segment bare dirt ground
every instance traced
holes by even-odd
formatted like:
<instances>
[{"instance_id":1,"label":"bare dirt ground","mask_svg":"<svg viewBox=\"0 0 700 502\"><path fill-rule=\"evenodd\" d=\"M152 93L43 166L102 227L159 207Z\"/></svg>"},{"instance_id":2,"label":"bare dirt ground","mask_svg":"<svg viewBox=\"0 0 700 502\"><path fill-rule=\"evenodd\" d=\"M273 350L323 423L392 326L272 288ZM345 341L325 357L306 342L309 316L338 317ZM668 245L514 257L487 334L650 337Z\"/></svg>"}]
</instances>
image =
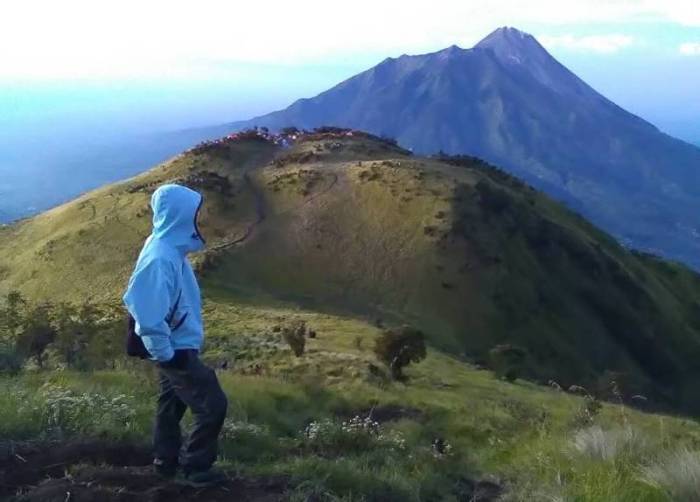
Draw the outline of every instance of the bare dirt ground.
<instances>
[{"instance_id":1,"label":"bare dirt ground","mask_svg":"<svg viewBox=\"0 0 700 502\"><path fill-rule=\"evenodd\" d=\"M284 477L244 478L231 473L228 482L214 488L197 489L181 485L176 482L164 480L154 474L151 467L152 455L149 447L141 444L119 443L96 439L56 442L0 442L0 500L34 502L180 502L191 500L217 502L229 501L246 502L279 502L289 500L290 483ZM500 485L486 481L474 481L463 477L458 486L458 499L467 502L490 502L498 500L503 491ZM411 409L386 407L378 410L376 418L389 420L417 412ZM307 502L320 502L313 495Z\"/></svg>"},{"instance_id":2,"label":"bare dirt ground","mask_svg":"<svg viewBox=\"0 0 700 502\"><path fill-rule=\"evenodd\" d=\"M232 476L224 485L214 488L196 489L160 479L151 470L152 457L149 447L125 443L114 443L97 440L86 441L43 443L4 443L0 445L0 500L12 500L32 502L81 502L85 501L124 502L175 502L195 500L210 501L249 501L272 502L286 500L287 482L283 479L245 479Z\"/></svg>"}]
</instances>

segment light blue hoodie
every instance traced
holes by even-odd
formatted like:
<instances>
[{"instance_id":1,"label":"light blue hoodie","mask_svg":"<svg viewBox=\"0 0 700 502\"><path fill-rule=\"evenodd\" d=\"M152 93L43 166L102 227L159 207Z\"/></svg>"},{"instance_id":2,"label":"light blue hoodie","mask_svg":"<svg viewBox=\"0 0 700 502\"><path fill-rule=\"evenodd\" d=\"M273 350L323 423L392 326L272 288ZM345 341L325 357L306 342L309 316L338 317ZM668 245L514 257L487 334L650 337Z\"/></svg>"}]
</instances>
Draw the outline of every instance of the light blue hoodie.
<instances>
[{"instance_id":1,"label":"light blue hoodie","mask_svg":"<svg viewBox=\"0 0 700 502\"><path fill-rule=\"evenodd\" d=\"M136 332L142 339L146 348L155 360L167 361L172 358L176 349L201 349L204 331L201 313L201 298L199 286L186 254L203 249L205 242L198 230L196 219L204 197L189 188L169 183L157 189L152 196L151 205L153 212L153 231L145 242L123 298L125 305L136 322Z\"/></svg>"}]
</instances>

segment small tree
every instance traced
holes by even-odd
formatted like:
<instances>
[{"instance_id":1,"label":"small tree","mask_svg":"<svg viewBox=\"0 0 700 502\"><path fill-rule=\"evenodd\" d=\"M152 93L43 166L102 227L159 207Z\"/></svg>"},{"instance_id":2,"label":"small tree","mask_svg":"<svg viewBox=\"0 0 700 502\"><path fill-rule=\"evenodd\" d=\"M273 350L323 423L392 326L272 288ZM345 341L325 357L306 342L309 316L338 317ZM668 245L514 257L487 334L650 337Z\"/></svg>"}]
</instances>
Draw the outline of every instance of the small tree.
<instances>
[{"instance_id":1,"label":"small tree","mask_svg":"<svg viewBox=\"0 0 700 502\"><path fill-rule=\"evenodd\" d=\"M289 345L296 357L300 357L304 353L306 340L307 330L306 322L304 321L297 320L282 328L282 336Z\"/></svg>"},{"instance_id":2,"label":"small tree","mask_svg":"<svg viewBox=\"0 0 700 502\"><path fill-rule=\"evenodd\" d=\"M92 337L90 344L87 351L87 356L92 366L105 367L115 369L117 362L123 355L123 349L122 342L124 334L127 329L125 316L123 306L116 304L102 306L100 319L96 329L96 336Z\"/></svg>"},{"instance_id":3,"label":"small tree","mask_svg":"<svg viewBox=\"0 0 700 502\"><path fill-rule=\"evenodd\" d=\"M527 351L520 347L509 344L502 344L496 346L489 351L489 360L491 368L495 373L497 377L511 382L517 379L524 372L527 355Z\"/></svg>"},{"instance_id":4,"label":"small tree","mask_svg":"<svg viewBox=\"0 0 700 502\"><path fill-rule=\"evenodd\" d=\"M23 366L24 361L22 356L15 347L4 343L0 345L0 374L8 374L13 375L19 373Z\"/></svg>"},{"instance_id":5,"label":"small tree","mask_svg":"<svg viewBox=\"0 0 700 502\"><path fill-rule=\"evenodd\" d=\"M409 327L401 327L401 328L385 330L377 339L375 343L374 351L377 358L388 366L391 372L392 377L396 380L400 380L404 379L403 368L411 363L418 363L426 357L425 334L419 330Z\"/></svg>"},{"instance_id":6,"label":"small tree","mask_svg":"<svg viewBox=\"0 0 700 502\"><path fill-rule=\"evenodd\" d=\"M24 322L26 301L18 291L11 291L6 296L4 305L0 310L0 329L2 332L2 337L4 341L14 343L21 332Z\"/></svg>"},{"instance_id":7,"label":"small tree","mask_svg":"<svg viewBox=\"0 0 700 502\"><path fill-rule=\"evenodd\" d=\"M47 303L43 303L31 308L28 312L26 317L21 335L17 338L17 346L21 353L33 358L40 369L44 368L46 356L46 350L55 338L56 333L50 322L51 305Z\"/></svg>"},{"instance_id":8,"label":"small tree","mask_svg":"<svg viewBox=\"0 0 700 502\"><path fill-rule=\"evenodd\" d=\"M79 323L77 319L78 315L76 308L70 304L66 303L59 303L52 309L50 322L56 334L53 345L61 361L71 368L75 367L79 353L79 348L75 334Z\"/></svg>"}]
</instances>

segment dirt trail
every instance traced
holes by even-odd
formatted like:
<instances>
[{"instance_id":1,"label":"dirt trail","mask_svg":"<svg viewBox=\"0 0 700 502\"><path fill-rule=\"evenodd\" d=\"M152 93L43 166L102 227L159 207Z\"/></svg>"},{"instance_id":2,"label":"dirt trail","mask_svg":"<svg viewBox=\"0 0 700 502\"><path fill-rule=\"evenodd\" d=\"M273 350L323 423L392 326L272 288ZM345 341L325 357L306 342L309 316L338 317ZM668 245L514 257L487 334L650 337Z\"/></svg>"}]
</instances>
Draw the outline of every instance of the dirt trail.
<instances>
[{"instance_id":1,"label":"dirt trail","mask_svg":"<svg viewBox=\"0 0 700 502\"><path fill-rule=\"evenodd\" d=\"M246 479L233 477L222 486L206 489L196 489L161 480L151 470L151 449L142 445L108 442L101 440L71 442L37 443L0 443L0 500L12 500L32 502L75 502L79 501L130 502L175 502L195 500L218 501L246 501L273 502L285 500L284 493L288 485L284 479Z\"/></svg>"},{"instance_id":2,"label":"dirt trail","mask_svg":"<svg viewBox=\"0 0 700 502\"><path fill-rule=\"evenodd\" d=\"M215 252L227 249L242 243L249 239L258 225L262 223L266 219L267 213L263 194L259 188L255 186L250 177L250 171L247 171L243 176L244 182L246 186L253 194L255 205L256 217L254 221L247 227L242 235L230 241L225 242L211 248L211 250Z\"/></svg>"},{"instance_id":3,"label":"dirt trail","mask_svg":"<svg viewBox=\"0 0 700 502\"><path fill-rule=\"evenodd\" d=\"M267 217L267 210L264 196L261 189L254 184L250 176L250 169L243 176L246 187L253 193L255 202L256 218L245 230L242 235L231 240L210 248L211 251L216 252L228 249L241 244L248 240L253 234L258 226L264 222ZM338 182L339 178L338 173L332 173L333 178L326 188L308 197L301 205L305 205L324 195L334 188Z\"/></svg>"}]
</instances>

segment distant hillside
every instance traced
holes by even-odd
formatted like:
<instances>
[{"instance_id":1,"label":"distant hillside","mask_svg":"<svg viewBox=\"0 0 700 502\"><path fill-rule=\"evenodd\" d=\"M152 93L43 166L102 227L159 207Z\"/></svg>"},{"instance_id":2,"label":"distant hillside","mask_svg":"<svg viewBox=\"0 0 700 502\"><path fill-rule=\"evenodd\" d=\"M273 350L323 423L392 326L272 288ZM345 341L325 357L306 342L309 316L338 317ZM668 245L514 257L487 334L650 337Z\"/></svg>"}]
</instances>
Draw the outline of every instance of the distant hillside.
<instances>
[{"instance_id":1,"label":"distant hillside","mask_svg":"<svg viewBox=\"0 0 700 502\"><path fill-rule=\"evenodd\" d=\"M287 126L311 128L326 124L356 128L396 138L400 144L419 153L450 152L474 155L500 166L569 205L630 246L666 256L700 267L700 241L697 220L700 209L700 148L661 133L657 128L610 102L553 58L533 37L512 28L500 28L468 51L455 46L432 54L391 58L311 99L302 99L283 110L211 131L260 125L275 129Z\"/></svg>"},{"instance_id":2,"label":"distant hillside","mask_svg":"<svg viewBox=\"0 0 700 502\"><path fill-rule=\"evenodd\" d=\"M474 158L419 158L385 141L356 132L339 131L302 136L291 149L254 135L197 147L136 178L100 189L38 216L0 230L0 292L18 288L34 299L118 301L150 223L149 196L159 184L173 180L203 191L207 200L203 229L209 240L209 250L194 259L205 280L205 294L223 290L246 302L263 305L273 297L324 310L342 311L386 324L409 323L426 330L433 344L459 356L482 362L496 344L511 343L526 348L530 354L528 374L539 381L594 386L614 378L631 393L642 393L660 402L696 406L695 391L700 353L700 277L681 266L627 251L608 236L542 194Z\"/></svg>"}]
</instances>

